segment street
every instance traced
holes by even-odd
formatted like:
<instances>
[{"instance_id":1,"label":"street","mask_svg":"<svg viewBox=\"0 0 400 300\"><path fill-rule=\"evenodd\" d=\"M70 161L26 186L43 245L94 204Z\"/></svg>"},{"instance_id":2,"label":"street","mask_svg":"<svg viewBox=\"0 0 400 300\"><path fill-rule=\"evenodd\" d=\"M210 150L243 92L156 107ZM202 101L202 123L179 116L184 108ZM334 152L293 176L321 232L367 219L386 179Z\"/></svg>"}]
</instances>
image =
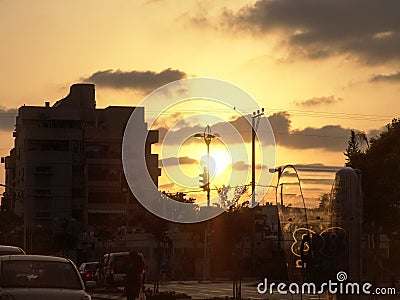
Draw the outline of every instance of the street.
<instances>
[{"instance_id":1,"label":"street","mask_svg":"<svg viewBox=\"0 0 400 300\"><path fill-rule=\"evenodd\" d=\"M232 289L232 281L220 282L213 282L181 281L179 282L173 281L160 286L159 290L162 292L173 291L177 293L184 293L192 297L192 299L212 299L218 297L224 298L233 296ZM302 298L299 294L292 297L292 295L281 295L277 294L269 295L261 295L258 293L256 288L257 282L243 282L241 287L242 293L242 299L255 299L298 300L302 299L305 300L325 300L330 299L326 296L310 295L303 295ZM125 300L121 293L117 294L109 294L96 292L92 294L93 299L112 299ZM152 288L152 284L147 284L145 289Z\"/></svg>"}]
</instances>

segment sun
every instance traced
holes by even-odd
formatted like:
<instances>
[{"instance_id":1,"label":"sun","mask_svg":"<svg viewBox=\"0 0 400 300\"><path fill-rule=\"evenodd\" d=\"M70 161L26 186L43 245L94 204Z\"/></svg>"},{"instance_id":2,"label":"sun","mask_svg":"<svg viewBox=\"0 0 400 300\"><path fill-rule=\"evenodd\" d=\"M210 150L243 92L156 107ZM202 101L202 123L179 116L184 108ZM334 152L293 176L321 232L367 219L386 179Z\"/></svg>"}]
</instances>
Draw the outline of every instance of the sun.
<instances>
[{"instance_id":1,"label":"sun","mask_svg":"<svg viewBox=\"0 0 400 300\"><path fill-rule=\"evenodd\" d=\"M232 163L231 158L227 150L217 149L215 150L211 150L210 153L210 158L214 163L214 167L213 165L212 167L213 163L210 162L210 170L213 174L215 172L216 176L224 172L227 167L228 166ZM213 173L213 167L215 168Z\"/></svg>"}]
</instances>

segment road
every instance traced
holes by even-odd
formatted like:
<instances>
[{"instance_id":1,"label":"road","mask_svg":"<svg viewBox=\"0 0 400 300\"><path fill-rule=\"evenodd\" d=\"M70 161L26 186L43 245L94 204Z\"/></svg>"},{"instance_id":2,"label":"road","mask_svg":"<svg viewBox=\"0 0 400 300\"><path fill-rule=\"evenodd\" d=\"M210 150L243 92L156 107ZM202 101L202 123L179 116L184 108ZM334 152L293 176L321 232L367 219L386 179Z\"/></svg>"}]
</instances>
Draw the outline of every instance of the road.
<instances>
[{"instance_id":1,"label":"road","mask_svg":"<svg viewBox=\"0 0 400 300\"><path fill-rule=\"evenodd\" d=\"M192 299L209 299L217 297L233 297L232 288L232 282L203 282L187 281L185 282L170 282L159 286L160 293L161 292L173 291L177 293L184 293L192 297ZM272 294L262 295L258 293L256 288L257 282L244 282L241 287L242 293L242 299L259 299L282 300L326 300L329 298L325 296L318 297L314 295L302 295L304 296L297 295L293 296L289 295ZM127 299L120 294L108 294L96 292L92 294L93 299L106 299L125 300ZM148 284L145 288L152 288L152 284Z\"/></svg>"}]
</instances>

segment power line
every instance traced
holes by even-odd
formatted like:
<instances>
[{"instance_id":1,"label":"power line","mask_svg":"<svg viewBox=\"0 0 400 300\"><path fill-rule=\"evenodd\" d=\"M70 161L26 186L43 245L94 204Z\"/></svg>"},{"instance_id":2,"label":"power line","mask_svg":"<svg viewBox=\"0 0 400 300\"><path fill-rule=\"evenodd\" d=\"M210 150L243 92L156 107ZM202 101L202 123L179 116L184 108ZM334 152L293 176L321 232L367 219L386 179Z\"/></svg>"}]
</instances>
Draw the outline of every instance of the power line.
<instances>
[{"instance_id":1,"label":"power line","mask_svg":"<svg viewBox=\"0 0 400 300\"><path fill-rule=\"evenodd\" d=\"M315 117L338 118L342 119L346 119L369 120L376 121L387 120L388 118L392 118L394 117L389 115L367 114L359 114L339 112L316 111L310 110L297 110L293 109L273 108L265 108L265 110L273 113L280 112L286 112L292 115L298 116ZM160 113L159 111L146 110L145 113L148 115L168 116L173 115L179 113L210 113L209 109L181 109L174 111L165 111ZM18 113L0 112L0 117L16 117ZM219 109L217 108L212 111L221 112L225 112L227 113L235 111L232 109ZM239 110L242 112L251 115L252 109L247 109L245 110Z\"/></svg>"}]
</instances>

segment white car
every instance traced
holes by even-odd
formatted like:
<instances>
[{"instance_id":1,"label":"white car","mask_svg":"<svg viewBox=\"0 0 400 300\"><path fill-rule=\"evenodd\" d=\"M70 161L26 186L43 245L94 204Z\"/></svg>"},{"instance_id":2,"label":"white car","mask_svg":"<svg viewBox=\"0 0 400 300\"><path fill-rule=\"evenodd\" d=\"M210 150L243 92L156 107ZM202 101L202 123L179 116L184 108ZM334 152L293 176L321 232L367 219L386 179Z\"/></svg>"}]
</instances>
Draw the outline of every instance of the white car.
<instances>
[{"instance_id":1,"label":"white car","mask_svg":"<svg viewBox=\"0 0 400 300\"><path fill-rule=\"evenodd\" d=\"M7 255L18 254L25 255L26 253L20 247L4 245L0 245L0 256L3 255Z\"/></svg>"},{"instance_id":2,"label":"white car","mask_svg":"<svg viewBox=\"0 0 400 300\"><path fill-rule=\"evenodd\" d=\"M0 300L34 300L39 299L44 300L48 299L67 300L91 300L91 296L86 293L84 284L75 265L71 260L64 258L51 256L31 255L9 255L0 257Z\"/></svg>"}]
</instances>

